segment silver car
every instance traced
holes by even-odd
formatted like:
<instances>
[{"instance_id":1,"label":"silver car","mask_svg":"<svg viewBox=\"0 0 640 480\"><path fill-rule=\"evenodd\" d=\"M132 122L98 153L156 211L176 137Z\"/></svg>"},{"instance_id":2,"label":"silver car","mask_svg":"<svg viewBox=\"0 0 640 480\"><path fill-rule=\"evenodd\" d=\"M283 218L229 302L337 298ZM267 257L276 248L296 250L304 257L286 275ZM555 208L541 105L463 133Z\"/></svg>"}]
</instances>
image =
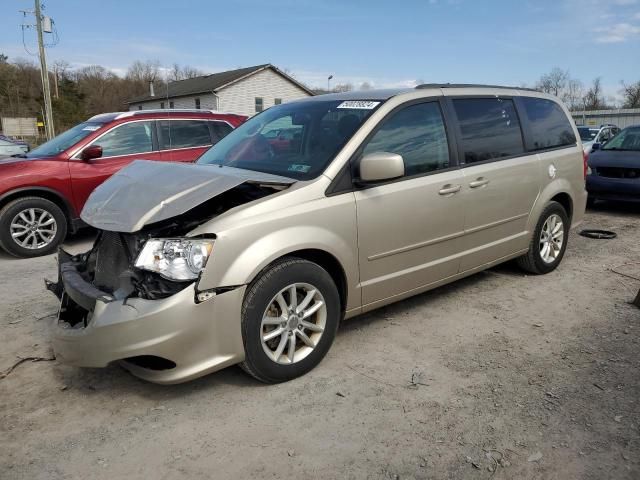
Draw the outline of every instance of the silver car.
<instances>
[{"instance_id":1,"label":"silver car","mask_svg":"<svg viewBox=\"0 0 640 480\"><path fill-rule=\"evenodd\" d=\"M554 270L565 255L570 227L581 221L586 204L584 159L578 133L566 108L554 97L521 88L445 85L423 85L411 90L364 91L318 96L273 107L253 117L205 153L195 165L137 161L94 190L82 213L82 219L100 231L92 250L75 256L59 252L59 282L47 284L61 299L60 312L53 331L53 345L58 359L72 365L99 368L118 361L134 374L157 383L180 383L237 363L261 382L276 383L300 376L317 366L330 348L341 321L514 259L528 272L540 275ZM286 139L270 132L287 130Z\"/></svg>"},{"instance_id":2,"label":"silver car","mask_svg":"<svg viewBox=\"0 0 640 480\"><path fill-rule=\"evenodd\" d=\"M0 157L9 157L17 155L22 155L26 152L21 146L9 141L4 140L0 139Z\"/></svg>"}]
</instances>

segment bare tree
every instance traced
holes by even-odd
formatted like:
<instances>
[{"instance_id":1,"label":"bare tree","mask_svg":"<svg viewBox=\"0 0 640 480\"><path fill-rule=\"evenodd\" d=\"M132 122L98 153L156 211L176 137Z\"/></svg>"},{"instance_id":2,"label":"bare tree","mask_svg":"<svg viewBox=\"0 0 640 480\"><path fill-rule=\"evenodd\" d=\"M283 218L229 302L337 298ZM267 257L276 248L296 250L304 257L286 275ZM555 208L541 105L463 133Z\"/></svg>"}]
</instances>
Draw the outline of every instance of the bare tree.
<instances>
[{"instance_id":1,"label":"bare tree","mask_svg":"<svg viewBox=\"0 0 640 480\"><path fill-rule=\"evenodd\" d=\"M596 77L598 78L594 79L592 85L586 93L584 97L584 110L595 110L606 109L607 107L606 103L603 96L602 86L601 81L601 77Z\"/></svg>"},{"instance_id":2,"label":"bare tree","mask_svg":"<svg viewBox=\"0 0 640 480\"><path fill-rule=\"evenodd\" d=\"M545 93L549 93L554 95L560 97L566 88L570 78L569 72L565 70L555 67L549 73L542 75L536 85L536 89L537 89Z\"/></svg>"},{"instance_id":3,"label":"bare tree","mask_svg":"<svg viewBox=\"0 0 640 480\"><path fill-rule=\"evenodd\" d=\"M359 87L359 90L366 91L371 90L372 88L371 84L369 82L365 81L366 82L362 82Z\"/></svg>"},{"instance_id":4,"label":"bare tree","mask_svg":"<svg viewBox=\"0 0 640 480\"><path fill-rule=\"evenodd\" d=\"M622 83L622 88L621 93L623 97L623 108L640 108L640 81L629 84Z\"/></svg>"},{"instance_id":5,"label":"bare tree","mask_svg":"<svg viewBox=\"0 0 640 480\"><path fill-rule=\"evenodd\" d=\"M354 89L352 84L347 82L348 83L344 83L338 84L333 88L333 92L348 92L353 90Z\"/></svg>"}]
</instances>

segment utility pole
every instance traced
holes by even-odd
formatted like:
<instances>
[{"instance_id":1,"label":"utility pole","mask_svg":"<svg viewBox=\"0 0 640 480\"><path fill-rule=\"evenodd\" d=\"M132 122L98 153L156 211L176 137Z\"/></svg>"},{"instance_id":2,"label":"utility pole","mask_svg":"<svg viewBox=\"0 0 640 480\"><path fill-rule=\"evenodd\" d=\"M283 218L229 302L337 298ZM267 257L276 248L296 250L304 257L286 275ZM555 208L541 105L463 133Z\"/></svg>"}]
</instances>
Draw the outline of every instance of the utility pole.
<instances>
[{"instance_id":1,"label":"utility pole","mask_svg":"<svg viewBox=\"0 0 640 480\"><path fill-rule=\"evenodd\" d=\"M48 141L55 136L53 120L53 114L51 100L51 95L49 81L49 77L47 68L44 44L43 37L42 18L40 0L34 0L35 4L35 12L37 33L39 50L39 56L41 68L41 72L45 110L45 130Z\"/></svg>"}]
</instances>

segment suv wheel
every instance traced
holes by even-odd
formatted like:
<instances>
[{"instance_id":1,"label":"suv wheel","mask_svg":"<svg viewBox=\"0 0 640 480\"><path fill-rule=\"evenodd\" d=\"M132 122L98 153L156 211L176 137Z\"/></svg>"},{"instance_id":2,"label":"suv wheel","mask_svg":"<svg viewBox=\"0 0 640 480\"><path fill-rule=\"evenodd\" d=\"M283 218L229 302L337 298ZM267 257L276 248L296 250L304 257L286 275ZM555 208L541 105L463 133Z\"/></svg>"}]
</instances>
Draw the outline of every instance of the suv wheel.
<instances>
[{"instance_id":1,"label":"suv wheel","mask_svg":"<svg viewBox=\"0 0 640 480\"><path fill-rule=\"evenodd\" d=\"M554 270L560 263L566 249L570 223L566 212L562 205L555 201L549 203L542 213L535 228L533 238L530 245L529 250L526 254L518 259L518 263L520 267L529 272L536 274L545 274Z\"/></svg>"},{"instance_id":2,"label":"suv wheel","mask_svg":"<svg viewBox=\"0 0 640 480\"><path fill-rule=\"evenodd\" d=\"M34 257L52 253L65 238L67 230L67 220L63 211L54 203L46 199L38 197L24 197L13 201L4 206L0 212L0 246L8 253L17 257Z\"/></svg>"},{"instance_id":3,"label":"suv wheel","mask_svg":"<svg viewBox=\"0 0 640 480\"><path fill-rule=\"evenodd\" d=\"M276 383L292 379L307 373L321 361L329 349L334 339L341 315L340 300L336 286L328 272L316 264L299 258L289 257L277 262L266 270L250 285L244 300L242 310L242 334L245 351L245 359L241 366L248 374L265 383Z\"/></svg>"}]
</instances>

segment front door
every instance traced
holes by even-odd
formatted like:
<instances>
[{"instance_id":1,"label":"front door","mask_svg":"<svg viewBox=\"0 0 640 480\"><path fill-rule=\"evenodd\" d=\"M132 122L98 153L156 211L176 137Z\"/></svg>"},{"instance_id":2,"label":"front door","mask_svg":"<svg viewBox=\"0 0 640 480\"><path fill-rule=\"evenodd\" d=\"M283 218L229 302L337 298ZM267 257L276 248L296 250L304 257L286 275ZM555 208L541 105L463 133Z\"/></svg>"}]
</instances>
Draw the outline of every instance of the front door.
<instances>
[{"instance_id":1,"label":"front door","mask_svg":"<svg viewBox=\"0 0 640 480\"><path fill-rule=\"evenodd\" d=\"M102 147L102 157L86 161L73 157L69 162L70 175L74 197L80 209L93 190L112 175L136 159L155 160L162 160L162 153L157 151L155 137L155 126L153 121L135 121L119 125L94 140L90 145L98 145Z\"/></svg>"},{"instance_id":2,"label":"front door","mask_svg":"<svg viewBox=\"0 0 640 480\"><path fill-rule=\"evenodd\" d=\"M371 307L380 302L420 288L456 274L458 270L464 224L464 204L460 194L464 175L452 162L440 104L437 100L402 107L384 120L379 128L363 146L360 155L376 152L390 152L402 155L405 165L405 177L389 183L357 190L355 194L357 213L360 275L363 305Z\"/></svg>"}]
</instances>

